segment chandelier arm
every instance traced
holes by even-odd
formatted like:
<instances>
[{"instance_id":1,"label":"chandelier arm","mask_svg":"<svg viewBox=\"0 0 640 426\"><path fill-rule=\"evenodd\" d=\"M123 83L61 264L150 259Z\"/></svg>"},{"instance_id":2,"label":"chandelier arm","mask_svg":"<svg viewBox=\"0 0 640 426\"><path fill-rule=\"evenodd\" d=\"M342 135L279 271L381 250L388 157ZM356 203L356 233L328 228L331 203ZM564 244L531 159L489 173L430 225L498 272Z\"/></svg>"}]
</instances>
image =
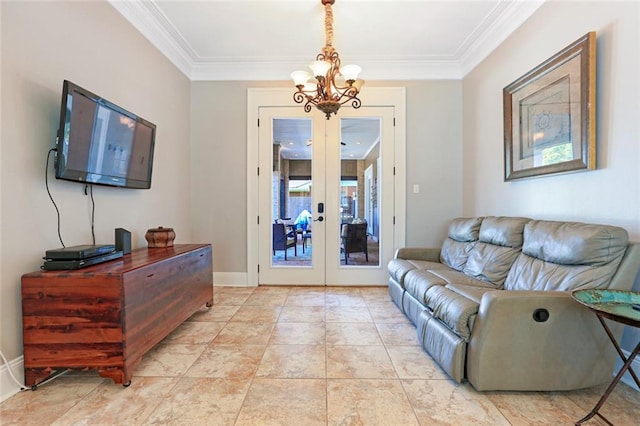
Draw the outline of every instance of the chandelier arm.
<instances>
[{"instance_id":1,"label":"chandelier arm","mask_svg":"<svg viewBox=\"0 0 640 426\"><path fill-rule=\"evenodd\" d=\"M303 108L305 112L310 113L312 109L312 104L310 99L304 106Z\"/></svg>"},{"instance_id":2,"label":"chandelier arm","mask_svg":"<svg viewBox=\"0 0 640 426\"><path fill-rule=\"evenodd\" d=\"M296 103L301 103L305 101L308 97L309 96L305 96L305 95L302 91L298 91L293 94L293 98Z\"/></svg>"},{"instance_id":3,"label":"chandelier arm","mask_svg":"<svg viewBox=\"0 0 640 426\"><path fill-rule=\"evenodd\" d=\"M352 98L352 106L355 110L356 109L360 108L361 104L361 100L359 98L355 97L356 98Z\"/></svg>"},{"instance_id":4,"label":"chandelier arm","mask_svg":"<svg viewBox=\"0 0 640 426\"><path fill-rule=\"evenodd\" d=\"M341 105L353 100L352 106L355 108L359 108L361 101L357 98L358 92L355 87L351 87L346 90L338 92L341 94L337 100Z\"/></svg>"}]
</instances>

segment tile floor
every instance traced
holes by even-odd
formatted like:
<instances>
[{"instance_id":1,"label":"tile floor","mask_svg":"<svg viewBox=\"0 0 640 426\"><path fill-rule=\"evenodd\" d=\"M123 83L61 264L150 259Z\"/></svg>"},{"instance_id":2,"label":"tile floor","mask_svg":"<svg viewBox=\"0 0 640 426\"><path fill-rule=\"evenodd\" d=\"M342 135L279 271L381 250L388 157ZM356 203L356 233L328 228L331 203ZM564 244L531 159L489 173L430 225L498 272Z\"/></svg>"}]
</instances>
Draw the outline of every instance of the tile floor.
<instances>
[{"instance_id":1,"label":"tile floor","mask_svg":"<svg viewBox=\"0 0 640 426\"><path fill-rule=\"evenodd\" d=\"M216 287L214 308L200 311L145 356L129 388L116 385L92 372L68 373L44 385L36 391L21 392L0 405L0 424L9 425L317 425L571 425L590 410L603 392L604 386L574 392L476 392L470 385L453 383L417 344L414 328L391 302L385 288L336 288L269 287L249 288ZM621 383L601 410L616 425L640 425L640 393ZM585 425L600 425L605 423L596 418Z\"/></svg>"}]
</instances>

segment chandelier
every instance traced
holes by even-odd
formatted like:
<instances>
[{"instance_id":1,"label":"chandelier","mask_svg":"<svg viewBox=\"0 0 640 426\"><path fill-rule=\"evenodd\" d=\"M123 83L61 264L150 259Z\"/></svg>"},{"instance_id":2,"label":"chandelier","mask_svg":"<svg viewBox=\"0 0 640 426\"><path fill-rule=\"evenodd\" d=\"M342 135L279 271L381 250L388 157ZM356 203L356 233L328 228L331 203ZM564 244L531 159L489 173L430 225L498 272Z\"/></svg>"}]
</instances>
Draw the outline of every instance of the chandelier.
<instances>
[{"instance_id":1,"label":"chandelier","mask_svg":"<svg viewBox=\"0 0 640 426\"><path fill-rule=\"evenodd\" d=\"M325 46L322 51L310 65L312 73L305 71L294 71L291 76L298 90L294 93L293 98L296 103L302 103L306 101L304 105L304 110L309 113L314 105L324 113L328 121L332 113L336 115L341 105L351 101L352 108L360 108L361 102L357 96L365 81L357 78L362 68L354 64L340 67L340 56L333 46L333 15L331 7L336 0L320 0L325 9Z\"/></svg>"}]
</instances>

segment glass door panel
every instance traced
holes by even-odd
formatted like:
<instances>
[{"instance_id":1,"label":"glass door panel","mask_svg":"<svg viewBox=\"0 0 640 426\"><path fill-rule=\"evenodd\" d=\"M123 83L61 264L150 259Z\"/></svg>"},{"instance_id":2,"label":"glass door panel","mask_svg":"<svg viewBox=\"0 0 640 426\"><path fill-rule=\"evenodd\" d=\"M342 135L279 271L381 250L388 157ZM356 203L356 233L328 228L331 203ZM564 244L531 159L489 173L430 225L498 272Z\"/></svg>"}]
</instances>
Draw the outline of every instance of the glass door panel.
<instances>
[{"instance_id":1,"label":"glass door panel","mask_svg":"<svg viewBox=\"0 0 640 426\"><path fill-rule=\"evenodd\" d=\"M323 155L324 123L320 116L308 115L296 107L286 108L260 108L259 155L259 211L260 248L259 259L259 283L264 284L324 284L324 233L322 223L313 221L318 217L317 206L324 194L321 164Z\"/></svg>"},{"instance_id":2,"label":"glass door panel","mask_svg":"<svg viewBox=\"0 0 640 426\"><path fill-rule=\"evenodd\" d=\"M272 173L271 182L272 204L271 221L274 225L273 230L273 249L271 263L271 267L312 267L312 246L311 242L313 217L312 213L313 191L312 170L313 163L312 154L312 118L274 118L272 122L273 130L272 144L273 150Z\"/></svg>"},{"instance_id":3,"label":"glass door panel","mask_svg":"<svg viewBox=\"0 0 640 426\"><path fill-rule=\"evenodd\" d=\"M363 117L359 118L341 118L340 123L340 205L339 209L340 219L340 266L380 266L379 252L380 236L378 218L378 210L376 200L378 171L377 166L380 155L381 126L382 122L381 117Z\"/></svg>"},{"instance_id":4,"label":"glass door panel","mask_svg":"<svg viewBox=\"0 0 640 426\"><path fill-rule=\"evenodd\" d=\"M328 210L335 214L327 217L326 231L327 251L326 275L328 284L347 285L365 285L384 284L387 278L385 266L393 256L393 221L394 201L393 154L394 150L393 107L363 107L355 110L350 108L341 109L336 119L332 119L327 124L326 186Z\"/></svg>"}]
</instances>

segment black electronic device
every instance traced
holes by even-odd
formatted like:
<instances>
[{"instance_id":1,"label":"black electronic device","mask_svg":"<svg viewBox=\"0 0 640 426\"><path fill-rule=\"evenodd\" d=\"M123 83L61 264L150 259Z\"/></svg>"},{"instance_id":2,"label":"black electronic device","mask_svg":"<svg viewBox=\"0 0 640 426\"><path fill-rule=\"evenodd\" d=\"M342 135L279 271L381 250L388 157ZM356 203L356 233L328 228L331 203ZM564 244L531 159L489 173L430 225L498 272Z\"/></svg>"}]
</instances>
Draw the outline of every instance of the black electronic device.
<instances>
[{"instance_id":1,"label":"black electronic device","mask_svg":"<svg viewBox=\"0 0 640 426\"><path fill-rule=\"evenodd\" d=\"M63 86L60 119L57 140L56 178L83 183L142 189L150 189L156 129L154 124L75 84L65 80Z\"/></svg>"},{"instance_id":2,"label":"black electronic device","mask_svg":"<svg viewBox=\"0 0 640 426\"><path fill-rule=\"evenodd\" d=\"M122 251L124 255L131 253L131 232L123 228L115 228L115 247L117 251Z\"/></svg>"},{"instance_id":3,"label":"black electronic device","mask_svg":"<svg viewBox=\"0 0 640 426\"><path fill-rule=\"evenodd\" d=\"M117 250L114 244L106 244L104 245L80 245L56 249L47 250L45 253L45 260L82 260L112 253Z\"/></svg>"},{"instance_id":4,"label":"black electronic device","mask_svg":"<svg viewBox=\"0 0 640 426\"><path fill-rule=\"evenodd\" d=\"M70 260L55 260L45 259L42 269L47 270L74 270L120 258L124 255L121 251L115 251L110 253L99 255L84 259L76 260L68 259Z\"/></svg>"}]
</instances>

